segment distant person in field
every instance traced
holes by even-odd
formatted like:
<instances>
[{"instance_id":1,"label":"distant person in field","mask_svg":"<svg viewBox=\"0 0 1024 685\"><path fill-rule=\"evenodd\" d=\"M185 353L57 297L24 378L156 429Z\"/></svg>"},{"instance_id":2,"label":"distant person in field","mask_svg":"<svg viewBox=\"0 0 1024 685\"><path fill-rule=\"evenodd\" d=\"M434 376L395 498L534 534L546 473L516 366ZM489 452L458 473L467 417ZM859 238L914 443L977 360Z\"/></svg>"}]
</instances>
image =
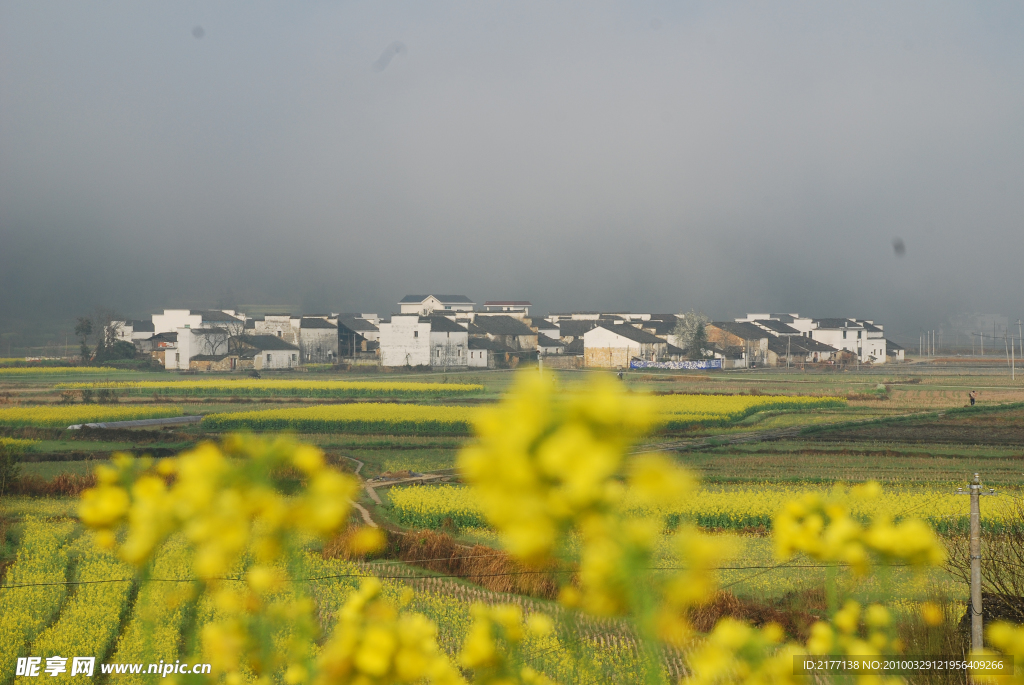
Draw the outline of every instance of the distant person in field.
<instances>
[{"instance_id":1,"label":"distant person in field","mask_svg":"<svg viewBox=\"0 0 1024 685\"><path fill-rule=\"evenodd\" d=\"M973 389L969 394L970 404L971 406L975 406L975 404L977 396L977 392Z\"/></svg>"}]
</instances>

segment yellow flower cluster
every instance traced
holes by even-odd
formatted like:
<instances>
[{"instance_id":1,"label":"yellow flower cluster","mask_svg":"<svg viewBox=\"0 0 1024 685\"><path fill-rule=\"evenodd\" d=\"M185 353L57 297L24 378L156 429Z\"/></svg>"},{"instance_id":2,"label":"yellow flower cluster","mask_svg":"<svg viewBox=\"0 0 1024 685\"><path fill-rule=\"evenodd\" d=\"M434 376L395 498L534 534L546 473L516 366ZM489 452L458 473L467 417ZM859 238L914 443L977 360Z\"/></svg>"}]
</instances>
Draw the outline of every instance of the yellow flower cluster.
<instances>
[{"instance_id":1,"label":"yellow flower cluster","mask_svg":"<svg viewBox=\"0 0 1024 685\"><path fill-rule=\"evenodd\" d=\"M995 622L986 627L986 641L993 649L988 648L972 651L971 657L983 660L987 657L1005 655L1013 657L1014 675L996 675L989 672L975 672L971 674L971 680L980 685L1024 685L1024 627L1006 622Z\"/></svg>"},{"instance_id":2,"label":"yellow flower cluster","mask_svg":"<svg viewBox=\"0 0 1024 685\"><path fill-rule=\"evenodd\" d=\"M782 645L784 634L781 628L773 623L758 629L731 618L723 618L715 627L707 639L690 658L691 674L682 681L682 685L782 685L804 682L794 675L793 658L804 651L793 645Z\"/></svg>"},{"instance_id":3,"label":"yellow flower cluster","mask_svg":"<svg viewBox=\"0 0 1024 685\"><path fill-rule=\"evenodd\" d=\"M31 426L65 427L76 424L173 417L182 416L180 407L147 407L127 405L80 405L0 408L0 425L15 426Z\"/></svg>"},{"instance_id":4,"label":"yellow flower cluster","mask_svg":"<svg viewBox=\"0 0 1024 685\"><path fill-rule=\"evenodd\" d=\"M6 367L0 368L0 375L28 375L32 374L57 375L82 374L98 374L123 373L122 370L111 367L72 367L50 366L20 366L16 367Z\"/></svg>"},{"instance_id":5,"label":"yellow flower cluster","mask_svg":"<svg viewBox=\"0 0 1024 685\"><path fill-rule=\"evenodd\" d=\"M270 441L231 435L219 446L208 442L176 457L154 461L121 453L114 456L110 464L96 467L98 486L83 493L79 513L82 522L96 530L98 539L105 547L115 547L114 530L126 521L129 525L127 537L118 548L119 556L138 567L147 563L157 546L173 533L181 530L196 549L196 570L202 578L212 580L229 570L250 544L259 563L268 564L279 558L291 530L324 537L336 531L346 522L350 505L349 497L358 488L354 479L326 466L321 450L280 438ZM288 467L308 478L308 485L299 497L287 497L274 486L273 475Z\"/></svg>"},{"instance_id":6,"label":"yellow flower cluster","mask_svg":"<svg viewBox=\"0 0 1024 685\"><path fill-rule=\"evenodd\" d=\"M474 621L468 633L459 657L460 663L467 668L474 670L477 677L474 682L484 685L490 684L497 685L553 685L553 681L531 667L517 665L522 656L517 653L528 634L537 637L545 637L553 631L553 623L547 615L533 614L524 622L521 608L514 605L501 605L490 607L477 603L472 609Z\"/></svg>"},{"instance_id":7,"label":"yellow flower cluster","mask_svg":"<svg viewBox=\"0 0 1024 685\"><path fill-rule=\"evenodd\" d=\"M157 393L175 395L215 396L220 395L263 396L342 397L377 397L454 396L483 392L484 387L478 384L354 381L269 379L204 379L177 381L123 381L62 383L54 386L58 389L80 389L111 388L125 391L129 394Z\"/></svg>"},{"instance_id":8,"label":"yellow flower cluster","mask_svg":"<svg viewBox=\"0 0 1024 685\"><path fill-rule=\"evenodd\" d=\"M874 559L883 564L906 563L919 567L938 566L946 560L945 550L934 531L918 519L911 519L895 524L886 516L876 517L869 526L864 526L852 517L848 508L842 504L828 501L818 494L809 494L798 500L792 501L776 516L773 533L778 557L784 560L791 558L795 552L803 552L815 560L849 564L859 575L867 574ZM867 500L878 498L881 494L881 485L873 482L853 488L853 494Z\"/></svg>"},{"instance_id":9,"label":"yellow flower cluster","mask_svg":"<svg viewBox=\"0 0 1024 685\"><path fill-rule=\"evenodd\" d=\"M443 685L466 683L436 643L436 626L420 614L398 612L395 607L379 598L382 584L376 579L366 579L362 586L342 607L334 633L324 646L317 660L317 674L313 681L314 685L332 685L336 683L349 683L353 685L366 685L428 682ZM296 669L285 674L285 681L289 683L303 682L308 675Z\"/></svg>"},{"instance_id":10,"label":"yellow flower cluster","mask_svg":"<svg viewBox=\"0 0 1024 685\"><path fill-rule=\"evenodd\" d=\"M625 447L653 423L651 398L625 394L612 380L598 376L586 392L559 397L548 379L532 375L522 376L503 404L482 411L477 422L478 443L463 450L459 461L466 480L472 484L480 510L502 537L504 548L527 563L544 564L569 561L578 564L577 584L562 588L561 602L600 615L645 614L646 630L660 639L679 643L687 632L683 611L713 588L712 570L722 556L693 529L686 529L675 541L684 573L667 578L649 574L665 521L653 517L629 515L623 507L626 492L643 505L657 510L692 494L697 484L690 474L660 455L646 455L624 463Z\"/></svg>"},{"instance_id":11,"label":"yellow flower cluster","mask_svg":"<svg viewBox=\"0 0 1024 685\"><path fill-rule=\"evenodd\" d=\"M270 441L231 435L219 447L208 442L176 457L155 461L120 454L96 469L98 486L83 493L79 513L82 522L94 529L98 544L115 549L122 559L138 567L148 566L159 546L172 535L180 532L194 550L194 572L213 588L215 602L222 618L202 627L202 642L208 659L230 684L242 682L244 668L251 667L260 675L286 670L293 677L307 668L310 647L317 634L313 603L300 593L285 593L289 576L280 559L298 558L304 539L330 536L346 524L356 481L326 465L322 451L281 438ZM277 480L286 471L297 472L307 483L298 495L284 495ZM242 587L221 587L226 573L251 559L254 563L247 569ZM284 648L265 637L284 631L291 635ZM129 530L118 545L117 530L126 523Z\"/></svg>"},{"instance_id":12,"label":"yellow flower cluster","mask_svg":"<svg viewBox=\"0 0 1024 685\"><path fill-rule=\"evenodd\" d=\"M480 506L488 520L501 532L507 550L524 560L541 561L550 556L568 532L587 516L611 512L622 499L623 487L614 477L620 472L625 445L651 427L651 400L643 396L630 396L617 391L611 380L599 376L588 392L560 399L548 377L520 375L508 398L499 405L480 410L476 423L478 443L463 450L458 462L466 480L473 485Z\"/></svg>"},{"instance_id":13,"label":"yellow flower cluster","mask_svg":"<svg viewBox=\"0 0 1024 685\"><path fill-rule=\"evenodd\" d=\"M905 647L898 638L893 638L893 622L889 611L881 604L873 604L863 607L856 601L850 599L833 617L831 623L820 621L811 626L810 637L806 645L808 653L819 655L845 655L853 657L869 657L887 654L900 654ZM864 685L872 685L883 682L876 673L861 673L857 680ZM892 677L884 680L887 684L898 685L904 682L901 678Z\"/></svg>"},{"instance_id":14,"label":"yellow flower cluster","mask_svg":"<svg viewBox=\"0 0 1024 685\"><path fill-rule=\"evenodd\" d=\"M354 403L295 408L212 414L205 417L202 423L204 427L216 429L234 429L320 431L341 430L355 432L396 432L464 433L468 431L474 410L470 407L376 403Z\"/></svg>"}]
</instances>

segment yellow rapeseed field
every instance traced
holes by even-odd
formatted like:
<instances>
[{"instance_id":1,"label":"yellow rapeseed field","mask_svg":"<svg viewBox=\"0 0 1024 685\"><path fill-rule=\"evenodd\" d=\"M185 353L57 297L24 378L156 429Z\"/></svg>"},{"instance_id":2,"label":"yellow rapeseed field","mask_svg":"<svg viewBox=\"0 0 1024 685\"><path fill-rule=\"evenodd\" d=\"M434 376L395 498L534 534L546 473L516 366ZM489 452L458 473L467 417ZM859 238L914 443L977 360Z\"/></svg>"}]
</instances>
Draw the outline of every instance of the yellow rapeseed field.
<instances>
[{"instance_id":1,"label":"yellow rapeseed field","mask_svg":"<svg viewBox=\"0 0 1024 685\"><path fill-rule=\"evenodd\" d=\"M28 426L64 427L75 424L173 417L179 416L183 413L179 407L139 407L128 405L92 405L81 404L75 405L0 408L0 425L17 426Z\"/></svg>"},{"instance_id":2,"label":"yellow rapeseed field","mask_svg":"<svg viewBox=\"0 0 1024 685\"><path fill-rule=\"evenodd\" d=\"M738 420L758 411L826 408L846 406L845 398L833 397L785 396L713 395L668 395L656 397L656 404L664 422L670 427L682 426L689 424L707 424L726 423Z\"/></svg>"},{"instance_id":3,"label":"yellow rapeseed field","mask_svg":"<svg viewBox=\"0 0 1024 685\"><path fill-rule=\"evenodd\" d=\"M0 447L10 450L11 452L18 453L23 452L29 449L38 442L37 440L0 437Z\"/></svg>"},{"instance_id":4,"label":"yellow rapeseed field","mask_svg":"<svg viewBox=\"0 0 1024 685\"><path fill-rule=\"evenodd\" d=\"M56 389L86 389L105 388L121 390L128 394L144 394L155 393L173 395L301 396L306 397L371 397L454 396L483 392L484 386L475 384L374 381L306 380L277 379L204 379L179 381L121 381L57 384Z\"/></svg>"},{"instance_id":5,"label":"yellow rapeseed field","mask_svg":"<svg viewBox=\"0 0 1024 685\"><path fill-rule=\"evenodd\" d=\"M287 429L305 431L343 430L357 432L403 432L464 433L469 431L473 415L473 409L468 407L373 403L321 405L310 407L213 414L204 418L202 426L215 429L227 429L246 428L260 430L278 430Z\"/></svg>"},{"instance_id":6,"label":"yellow rapeseed field","mask_svg":"<svg viewBox=\"0 0 1024 685\"><path fill-rule=\"evenodd\" d=\"M939 531L947 531L967 525L968 505L966 498L953 496L948 489L934 490L887 487L882 498L865 500L853 496L840 487L830 490L822 487L766 484L740 487L703 487L698 496L653 510L640 510L628 495L625 502L631 511L655 515L674 527L685 521L693 521L702 527L727 530L770 529L774 516L790 501L810 493L828 493L850 508L852 516L865 520L879 515L897 519L910 515L926 520ZM398 487L388 490L395 517L403 524L414 527L436 528L446 524L462 528L485 526L486 521L471 489L459 486L443 485L428 487ZM1009 497L986 505L985 520L987 525L997 526L1011 516Z\"/></svg>"}]
</instances>

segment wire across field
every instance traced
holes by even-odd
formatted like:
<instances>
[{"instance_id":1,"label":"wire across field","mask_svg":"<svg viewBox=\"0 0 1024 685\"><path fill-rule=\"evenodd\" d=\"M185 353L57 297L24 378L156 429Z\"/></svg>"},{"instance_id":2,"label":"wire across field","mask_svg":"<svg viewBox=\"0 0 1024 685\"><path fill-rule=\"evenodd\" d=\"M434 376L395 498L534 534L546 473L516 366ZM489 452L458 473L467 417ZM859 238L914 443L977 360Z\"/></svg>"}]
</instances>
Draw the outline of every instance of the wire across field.
<instances>
[{"instance_id":1,"label":"wire across field","mask_svg":"<svg viewBox=\"0 0 1024 685\"><path fill-rule=\"evenodd\" d=\"M315 380L263 379L211 380L170 381L123 381L57 384L56 389L114 389L130 395L157 394L180 396L239 396L258 397L281 396L312 397L372 397L461 396L483 392L485 387L475 384Z\"/></svg>"},{"instance_id":2,"label":"wire across field","mask_svg":"<svg viewBox=\"0 0 1024 685\"><path fill-rule=\"evenodd\" d=\"M146 407L123 405L83 405L23 407L0 408L0 425L18 426L64 427L75 424L175 417L183 415L181 408L176 406L160 407Z\"/></svg>"},{"instance_id":3,"label":"wire across field","mask_svg":"<svg viewBox=\"0 0 1024 685\"><path fill-rule=\"evenodd\" d=\"M471 407L429 405L371 403L320 405L309 407L212 414L205 417L202 423L204 428L217 429L288 430L305 431L340 431L362 433L437 433L465 434L470 431L474 411Z\"/></svg>"}]
</instances>

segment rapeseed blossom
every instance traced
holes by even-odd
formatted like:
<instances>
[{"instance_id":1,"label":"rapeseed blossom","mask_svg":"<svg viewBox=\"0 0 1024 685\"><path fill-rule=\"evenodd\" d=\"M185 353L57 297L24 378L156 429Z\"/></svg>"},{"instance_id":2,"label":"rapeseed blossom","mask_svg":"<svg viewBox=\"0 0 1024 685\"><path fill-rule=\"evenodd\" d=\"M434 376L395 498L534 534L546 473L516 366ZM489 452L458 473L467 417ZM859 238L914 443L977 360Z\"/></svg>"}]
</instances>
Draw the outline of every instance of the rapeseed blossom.
<instances>
[{"instance_id":1,"label":"rapeseed blossom","mask_svg":"<svg viewBox=\"0 0 1024 685\"><path fill-rule=\"evenodd\" d=\"M777 556L784 561L800 551L815 560L848 564L858 575L866 575L874 563L905 563L921 568L939 566L946 560L945 550L932 529L918 519L910 519L895 523L887 515L879 515L867 526L852 517L848 507L838 501L830 501L815 492L788 503L776 516L773 529ZM882 490L880 485L872 482L853 488L854 495L868 501L880 497Z\"/></svg>"},{"instance_id":2,"label":"rapeseed blossom","mask_svg":"<svg viewBox=\"0 0 1024 685\"><path fill-rule=\"evenodd\" d=\"M458 671L441 651L436 642L436 626L421 614L400 612L391 604L380 598L381 582L371 577L363 581L361 589L352 595L339 612L339 620L333 635L326 643L317 659L315 685L332 685L336 683L367 685L429 682L439 685L453 685L465 683ZM286 682L304 682L306 674L296 669L285 675Z\"/></svg>"},{"instance_id":3,"label":"rapeseed blossom","mask_svg":"<svg viewBox=\"0 0 1024 685\"><path fill-rule=\"evenodd\" d=\"M182 416L182 410L178 407L160 407L121 405L94 405L79 404L71 405L0 408L0 425L17 426L35 426L64 427L75 424L173 417Z\"/></svg>"}]
</instances>

